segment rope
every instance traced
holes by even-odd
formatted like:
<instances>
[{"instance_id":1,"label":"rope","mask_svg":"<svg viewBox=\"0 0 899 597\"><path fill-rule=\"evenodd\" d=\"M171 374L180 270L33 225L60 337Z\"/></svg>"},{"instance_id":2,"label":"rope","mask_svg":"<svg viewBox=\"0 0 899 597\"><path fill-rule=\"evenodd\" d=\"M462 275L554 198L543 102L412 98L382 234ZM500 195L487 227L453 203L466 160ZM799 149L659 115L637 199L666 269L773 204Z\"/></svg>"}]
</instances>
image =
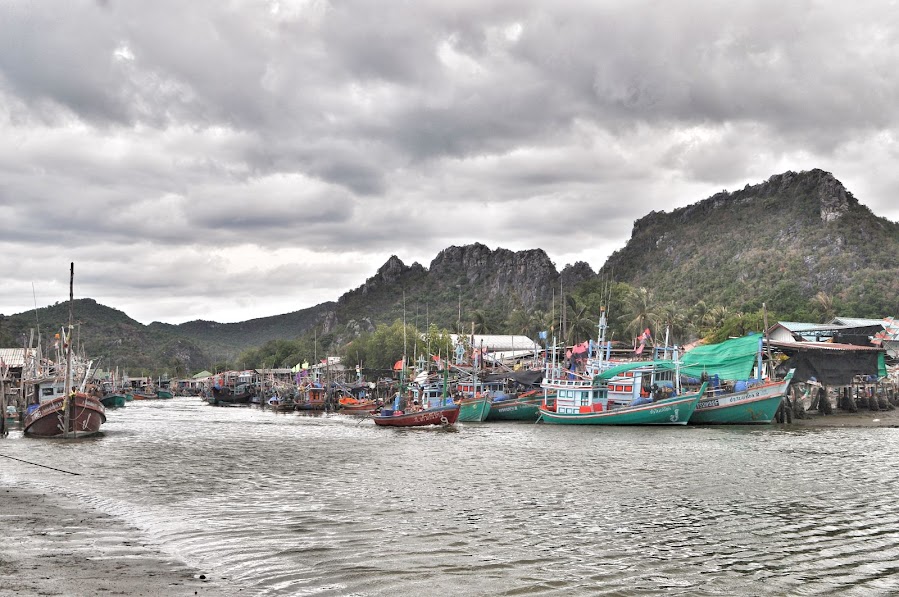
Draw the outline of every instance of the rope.
<instances>
[{"instance_id":1,"label":"rope","mask_svg":"<svg viewBox=\"0 0 899 597\"><path fill-rule=\"evenodd\" d=\"M80 476L80 473L77 473L56 468L44 465L31 462L2 454L0 454L0 457L2 457L18 461L23 463L45 468L56 471L66 473L71 475Z\"/></svg>"}]
</instances>

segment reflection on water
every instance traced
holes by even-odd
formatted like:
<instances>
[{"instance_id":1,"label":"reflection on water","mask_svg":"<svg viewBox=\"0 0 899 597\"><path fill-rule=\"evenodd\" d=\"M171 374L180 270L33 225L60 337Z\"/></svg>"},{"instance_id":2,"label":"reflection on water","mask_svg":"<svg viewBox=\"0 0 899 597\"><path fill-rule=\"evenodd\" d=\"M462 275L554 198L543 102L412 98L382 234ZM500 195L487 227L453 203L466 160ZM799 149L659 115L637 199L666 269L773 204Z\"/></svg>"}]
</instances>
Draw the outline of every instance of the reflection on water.
<instances>
[{"instance_id":1,"label":"reflection on water","mask_svg":"<svg viewBox=\"0 0 899 597\"><path fill-rule=\"evenodd\" d=\"M15 433L0 443L3 454L85 474L75 477L7 461L0 468L0 481L71 495L143 529L158 547L247 594L282 595L520 595L577 594L758 595L889 594L899 590L899 515L895 509L898 429L785 430L779 427L723 428L582 428L513 423L461 423L456 430L376 428L371 421L340 415L310 416L245 408L214 408L191 398L134 403L109 413L102 437L71 443L24 438Z\"/></svg>"}]
</instances>

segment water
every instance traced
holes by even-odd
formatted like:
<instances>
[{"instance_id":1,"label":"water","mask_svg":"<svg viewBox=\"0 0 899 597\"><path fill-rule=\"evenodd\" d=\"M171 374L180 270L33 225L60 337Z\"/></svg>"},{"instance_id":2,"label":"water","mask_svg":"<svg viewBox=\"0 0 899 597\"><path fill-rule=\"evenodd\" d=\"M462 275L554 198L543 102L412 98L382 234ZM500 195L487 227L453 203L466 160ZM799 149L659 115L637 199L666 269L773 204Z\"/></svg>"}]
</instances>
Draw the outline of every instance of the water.
<instances>
[{"instance_id":1,"label":"water","mask_svg":"<svg viewBox=\"0 0 899 597\"><path fill-rule=\"evenodd\" d=\"M596 428L507 423L461 423L456 430L376 428L371 421L340 415L308 416L246 408L214 408L194 398L137 402L109 413L103 436L72 442L23 438L19 432L0 442L2 454L85 474L75 477L0 458L0 482L71 496L140 528L154 545L246 595L837 595L895 594L899 589L899 511L896 507L899 429L784 429L777 426L742 428Z\"/></svg>"}]
</instances>

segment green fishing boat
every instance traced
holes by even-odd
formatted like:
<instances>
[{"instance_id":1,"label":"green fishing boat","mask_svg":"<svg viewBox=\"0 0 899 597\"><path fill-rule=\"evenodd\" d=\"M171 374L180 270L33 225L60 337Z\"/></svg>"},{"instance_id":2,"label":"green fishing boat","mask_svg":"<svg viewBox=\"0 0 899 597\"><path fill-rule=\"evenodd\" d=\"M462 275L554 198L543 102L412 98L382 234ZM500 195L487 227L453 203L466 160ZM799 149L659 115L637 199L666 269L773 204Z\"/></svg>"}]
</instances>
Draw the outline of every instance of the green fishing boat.
<instances>
[{"instance_id":1,"label":"green fishing boat","mask_svg":"<svg viewBox=\"0 0 899 597\"><path fill-rule=\"evenodd\" d=\"M105 408L111 408L124 407L126 402L126 395L121 393L108 393L103 396L100 400Z\"/></svg>"},{"instance_id":2,"label":"green fishing boat","mask_svg":"<svg viewBox=\"0 0 899 597\"><path fill-rule=\"evenodd\" d=\"M690 424L764 424L771 423L789 388L794 372L791 368L783 380L772 380L759 373L765 369L762 350L763 342L762 334L754 333L743 337L730 339L720 343L700 346L684 354L680 363L680 373L687 377L687 383L697 383L702 379L709 379L709 391L700 401L690 420Z\"/></svg>"},{"instance_id":3,"label":"green fishing boat","mask_svg":"<svg viewBox=\"0 0 899 597\"><path fill-rule=\"evenodd\" d=\"M160 388L156 390L156 394L157 398L164 399L169 399L173 398L173 392L167 389Z\"/></svg>"},{"instance_id":4,"label":"green fishing boat","mask_svg":"<svg viewBox=\"0 0 899 597\"><path fill-rule=\"evenodd\" d=\"M461 400L459 414L457 420L463 422L481 422L485 421L491 408L491 403L489 395L483 394Z\"/></svg>"},{"instance_id":5,"label":"green fishing boat","mask_svg":"<svg viewBox=\"0 0 899 597\"><path fill-rule=\"evenodd\" d=\"M555 395L546 396L538 390L533 390L517 395L495 397L491 404L486 421L536 421L539 415L539 410L548 397L548 405L553 405L555 401Z\"/></svg>"}]
</instances>

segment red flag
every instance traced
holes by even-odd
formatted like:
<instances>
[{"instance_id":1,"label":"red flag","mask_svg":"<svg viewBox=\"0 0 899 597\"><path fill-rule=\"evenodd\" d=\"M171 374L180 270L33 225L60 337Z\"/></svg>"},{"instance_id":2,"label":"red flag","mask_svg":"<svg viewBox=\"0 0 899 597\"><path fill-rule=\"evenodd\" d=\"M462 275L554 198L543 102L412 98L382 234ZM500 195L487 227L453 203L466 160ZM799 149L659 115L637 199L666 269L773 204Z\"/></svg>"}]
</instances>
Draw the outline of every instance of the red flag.
<instances>
[{"instance_id":1,"label":"red flag","mask_svg":"<svg viewBox=\"0 0 899 597\"><path fill-rule=\"evenodd\" d=\"M396 362L393 368L396 371L400 371L403 367L403 360L401 359Z\"/></svg>"},{"instance_id":2,"label":"red flag","mask_svg":"<svg viewBox=\"0 0 899 597\"><path fill-rule=\"evenodd\" d=\"M646 328L645 330L638 339L640 340L640 344L635 351L635 354L641 354L646 342L651 336L649 328Z\"/></svg>"}]
</instances>

